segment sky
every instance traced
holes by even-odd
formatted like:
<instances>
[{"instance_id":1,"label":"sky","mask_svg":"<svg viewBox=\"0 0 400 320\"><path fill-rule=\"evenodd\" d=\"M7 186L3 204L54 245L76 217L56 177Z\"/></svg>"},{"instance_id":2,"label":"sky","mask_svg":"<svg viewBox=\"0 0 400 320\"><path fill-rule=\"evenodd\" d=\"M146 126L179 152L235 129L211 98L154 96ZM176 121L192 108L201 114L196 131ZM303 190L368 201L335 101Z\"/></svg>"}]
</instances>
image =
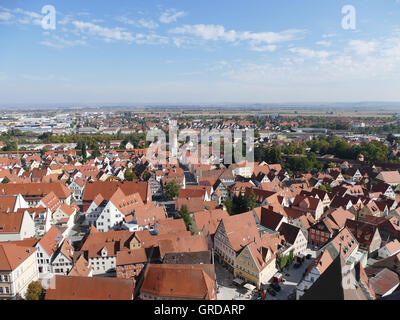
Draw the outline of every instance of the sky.
<instances>
[{"instance_id":1,"label":"sky","mask_svg":"<svg viewBox=\"0 0 400 320\"><path fill-rule=\"evenodd\" d=\"M52 0L0 0L0 104L105 103L234 103L400 101L400 0L217 0L186 1L122 0L70 0L66 1ZM47 5L55 9L55 27L49 30L43 22L54 21L42 19L49 13L41 9ZM354 9L354 16L351 11L342 11L343 7L351 5Z\"/></svg>"}]
</instances>

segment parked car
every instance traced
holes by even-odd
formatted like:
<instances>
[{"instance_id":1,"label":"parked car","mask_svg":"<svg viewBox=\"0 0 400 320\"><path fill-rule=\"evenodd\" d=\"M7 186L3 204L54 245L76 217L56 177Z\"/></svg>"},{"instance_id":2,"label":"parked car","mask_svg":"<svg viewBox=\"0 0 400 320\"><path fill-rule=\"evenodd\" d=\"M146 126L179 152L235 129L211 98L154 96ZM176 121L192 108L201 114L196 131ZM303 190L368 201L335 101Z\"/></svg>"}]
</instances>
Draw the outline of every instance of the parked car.
<instances>
[{"instance_id":1,"label":"parked car","mask_svg":"<svg viewBox=\"0 0 400 320\"><path fill-rule=\"evenodd\" d=\"M306 259L311 259L312 255L311 254L307 254L306 257Z\"/></svg>"},{"instance_id":2,"label":"parked car","mask_svg":"<svg viewBox=\"0 0 400 320\"><path fill-rule=\"evenodd\" d=\"M276 292L271 288L268 288L267 291L271 296L276 296Z\"/></svg>"},{"instance_id":3,"label":"parked car","mask_svg":"<svg viewBox=\"0 0 400 320\"><path fill-rule=\"evenodd\" d=\"M296 263L296 265L295 263L293 267L296 269L297 269L302 265L298 263Z\"/></svg>"}]
</instances>

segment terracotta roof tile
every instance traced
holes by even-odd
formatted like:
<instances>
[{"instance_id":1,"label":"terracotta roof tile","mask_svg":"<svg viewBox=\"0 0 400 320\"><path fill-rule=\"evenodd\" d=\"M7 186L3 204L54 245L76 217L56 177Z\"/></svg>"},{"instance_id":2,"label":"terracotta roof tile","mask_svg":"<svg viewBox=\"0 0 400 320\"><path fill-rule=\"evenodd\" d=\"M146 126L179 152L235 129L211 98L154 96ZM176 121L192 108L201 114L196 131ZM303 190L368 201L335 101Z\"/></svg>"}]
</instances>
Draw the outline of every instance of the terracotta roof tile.
<instances>
[{"instance_id":1,"label":"terracotta roof tile","mask_svg":"<svg viewBox=\"0 0 400 320\"><path fill-rule=\"evenodd\" d=\"M130 280L106 277L92 277L70 276L61 276L55 275L55 285L54 289L47 289L45 299L48 300L133 300L134 281Z\"/></svg>"}]
</instances>

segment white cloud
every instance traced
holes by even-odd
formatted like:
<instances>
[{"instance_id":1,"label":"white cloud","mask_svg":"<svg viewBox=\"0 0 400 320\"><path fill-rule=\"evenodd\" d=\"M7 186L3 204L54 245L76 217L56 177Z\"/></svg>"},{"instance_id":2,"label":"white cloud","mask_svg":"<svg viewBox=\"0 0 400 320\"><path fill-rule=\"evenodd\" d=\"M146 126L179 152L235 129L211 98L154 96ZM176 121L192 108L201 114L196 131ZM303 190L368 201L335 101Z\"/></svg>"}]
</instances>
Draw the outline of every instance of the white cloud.
<instances>
[{"instance_id":1,"label":"white cloud","mask_svg":"<svg viewBox=\"0 0 400 320\"><path fill-rule=\"evenodd\" d=\"M18 23L22 24L26 24L41 25L42 20L43 16L40 14L36 12L28 11L23 10L23 9L18 8L12 11L14 12L21 15L20 16L17 20Z\"/></svg>"},{"instance_id":2,"label":"white cloud","mask_svg":"<svg viewBox=\"0 0 400 320\"><path fill-rule=\"evenodd\" d=\"M274 52L277 48L277 46L275 45L266 45L262 46L251 46L250 50L258 52Z\"/></svg>"},{"instance_id":3,"label":"white cloud","mask_svg":"<svg viewBox=\"0 0 400 320\"><path fill-rule=\"evenodd\" d=\"M302 57L308 59L314 59L312 58L321 59L325 59L332 55L332 53L324 50L317 51L319 50L314 50L306 48L290 48L289 51L293 53L297 54Z\"/></svg>"},{"instance_id":4,"label":"white cloud","mask_svg":"<svg viewBox=\"0 0 400 320\"><path fill-rule=\"evenodd\" d=\"M68 24L72 19L73 18L69 15L65 15L63 18L58 21L57 20L57 24L64 25Z\"/></svg>"},{"instance_id":5,"label":"white cloud","mask_svg":"<svg viewBox=\"0 0 400 320\"><path fill-rule=\"evenodd\" d=\"M169 39L166 37L158 35L153 33L147 34L137 33L139 34L134 34L131 32L119 27L112 28L104 27L90 22L74 21L72 23L76 28L75 32L86 35L98 37L106 42L119 41L123 41L128 43L145 44L155 45L156 44L165 44L169 42Z\"/></svg>"},{"instance_id":6,"label":"white cloud","mask_svg":"<svg viewBox=\"0 0 400 320\"><path fill-rule=\"evenodd\" d=\"M336 34L324 34L323 33L322 38L329 38L336 37Z\"/></svg>"},{"instance_id":7,"label":"white cloud","mask_svg":"<svg viewBox=\"0 0 400 320\"><path fill-rule=\"evenodd\" d=\"M191 36L204 41L222 41L232 43L248 42L250 45L250 49L254 51L273 51L277 48L274 44L287 41L294 40L304 31L293 29L280 32L257 32L227 30L221 25L212 25L199 24L195 25L186 25L169 30L170 33L185 36ZM194 40L190 38L186 38L180 39L175 41L178 47L183 43Z\"/></svg>"},{"instance_id":8,"label":"white cloud","mask_svg":"<svg viewBox=\"0 0 400 320\"><path fill-rule=\"evenodd\" d=\"M368 55L373 52L376 51L377 47L378 44L374 41L353 40L352 40L349 43L350 49L354 51L359 55L365 56Z\"/></svg>"},{"instance_id":9,"label":"white cloud","mask_svg":"<svg viewBox=\"0 0 400 320\"><path fill-rule=\"evenodd\" d=\"M140 19L139 21L138 19L138 24L143 27L150 29L154 29L158 27L158 24L152 20Z\"/></svg>"},{"instance_id":10,"label":"white cloud","mask_svg":"<svg viewBox=\"0 0 400 320\"><path fill-rule=\"evenodd\" d=\"M136 21L128 18L125 16L119 16L121 17L117 17L116 20L123 23L128 25L132 25L138 27L142 27L150 29L156 29L159 25L151 19L149 20L142 18Z\"/></svg>"},{"instance_id":11,"label":"white cloud","mask_svg":"<svg viewBox=\"0 0 400 320\"><path fill-rule=\"evenodd\" d=\"M330 47L332 44L332 42L328 41L320 41L316 42L317 45L326 47Z\"/></svg>"},{"instance_id":12,"label":"white cloud","mask_svg":"<svg viewBox=\"0 0 400 320\"><path fill-rule=\"evenodd\" d=\"M74 21L72 23L76 28L79 32L102 38L104 41L108 42L116 40L122 41L126 41L130 43L135 41L137 39L131 32L125 31L121 28L117 27L115 28L111 28L103 27L90 22Z\"/></svg>"},{"instance_id":13,"label":"white cloud","mask_svg":"<svg viewBox=\"0 0 400 320\"><path fill-rule=\"evenodd\" d=\"M127 16L121 16L114 18L118 21L128 25L135 25L135 21L126 17Z\"/></svg>"},{"instance_id":14,"label":"white cloud","mask_svg":"<svg viewBox=\"0 0 400 320\"><path fill-rule=\"evenodd\" d=\"M15 24L20 24L27 25L25 24L41 25L41 21L43 16L39 13L31 11L26 11L20 8L13 9L3 8L5 7L0 7L0 21L4 23Z\"/></svg>"},{"instance_id":15,"label":"white cloud","mask_svg":"<svg viewBox=\"0 0 400 320\"><path fill-rule=\"evenodd\" d=\"M9 12L5 11L2 12L0 12L0 21L6 21L6 22L11 20L11 19L15 17Z\"/></svg>"},{"instance_id":16,"label":"white cloud","mask_svg":"<svg viewBox=\"0 0 400 320\"><path fill-rule=\"evenodd\" d=\"M178 18L185 16L187 14L183 11L178 11L175 9L168 9L164 12L163 12L159 18L159 21L163 23L168 24L172 22L176 22Z\"/></svg>"},{"instance_id":17,"label":"white cloud","mask_svg":"<svg viewBox=\"0 0 400 320\"><path fill-rule=\"evenodd\" d=\"M50 47L60 49L70 47L78 46L82 45L86 45L86 41L80 39L74 40L68 40L56 35L54 35L51 40L45 40L40 42L40 44Z\"/></svg>"}]
</instances>

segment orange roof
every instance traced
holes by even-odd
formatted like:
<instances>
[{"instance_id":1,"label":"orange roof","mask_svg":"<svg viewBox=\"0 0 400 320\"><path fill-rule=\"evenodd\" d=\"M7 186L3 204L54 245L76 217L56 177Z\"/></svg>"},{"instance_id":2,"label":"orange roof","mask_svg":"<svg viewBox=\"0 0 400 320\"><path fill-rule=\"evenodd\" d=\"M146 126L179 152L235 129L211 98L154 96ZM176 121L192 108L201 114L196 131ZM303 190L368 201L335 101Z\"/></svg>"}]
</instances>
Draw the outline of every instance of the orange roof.
<instances>
[{"instance_id":1,"label":"orange roof","mask_svg":"<svg viewBox=\"0 0 400 320\"><path fill-rule=\"evenodd\" d=\"M259 234L257 226L252 212L243 213L223 218L221 223L223 223L227 237L234 251L238 251L244 247L251 242L258 241L259 239Z\"/></svg>"},{"instance_id":2,"label":"orange roof","mask_svg":"<svg viewBox=\"0 0 400 320\"><path fill-rule=\"evenodd\" d=\"M206 234L210 234L211 235L215 234L217 228L220 221L225 217L225 218L229 216L228 212L224 210L220 209L215 209L217 210L213 210L207 211L207 210L196 212L194 214L194 218L198 231L205 230Z\"/></svg>"},{"instance_id":3,"label":"orange roof","mask_svg":"<svg viewBox=\"0 0 400 320\"><path fill-rule=\"evenodd\" d=\"M0 242L0 244L3 243L8 243L18 245L16 246L29 247L34 248L36 244L39 240L35 238L27 238L22 240L10 241Z\"/></svg>"},{"instance_id":4,"label":"orange roof","mask_svg":"<svg viewBox=\"0 0 400 320\"><path fill-rule=\"evenodd\" d=\"M173 233L175 233L181 231L186 231L186 226L183 219L175 219L170 218L162 220L161 220L157 222L158 228L158 234Z\"/></svg>"},{"instance_id":5,"label":"orange roof","mask_svg":"<svg viewBox=\"0 0 400 320\"><path fill-rule=\"evenodd\" d=\"M146 252L144 248L138 248L140 249L130 250L125 250L117 252L116 263L117 266L127 265L129 264L146 263L147 261L147 257Z\"/></svg>"},{"instance_id":6,"label":"orange roof","mask_svg":"<svg viewBox=\"0 0 400 320\"><path fill-rule=\"evenodd\" d=\"M167 219L166 213L164 207L158 207L153 204L155 203L151 203L137 207L136 206L134 216L135 214L137 224L141 226L145 226L151 224L153 224L159 221Z\"/></svg>"},{"instance_id":7,"label":"orange roof","mask_svg":"<svg viewBox=\"0 0 400 320\"><path fill-rule=\"evenodd\" d=\"M22 213L0 213L0 234L3 233L19 233L23 219L24 213L20 212Z\"/></svg>"},{"instance_id":8,"label":"orange roof","mask_svg":"<svg viewBox=\"0 0 400 320\"><path fill-rule=\"evenodd\" d=\"M18 246L14 244L8 243L0 243L0 270L5 271L12 271L28 258L28 257L34 253L36 249L29 247Z\"/></svg>"},{"instance_id":9,"label":"orange roof","mask_svg":"<svg viewBox=\"0 0 400 320\"><path fill-rule=\"evenodd\" d=\"M45 299L48 300L132 300L133 298L134 283L130 280L106 277L92 277L70 276L57 276L55 278L55 285L54 289L47 289Z\"/></svg>"},{"instance_id":10,"label":"orange roof","mask_svg":"<svg viewBox=\"0 0 400 320\"><path fill-rule=\"evenodd\" d=\"M143 202L139 194L140 193L135 193L127 195L125 194L124 193L120 187L118 187L116 191L114 193L109 200L110 201L114 204L117 209L125 215L131 214L132 210L133 210L141 206L143 206Z\"/></svg>"},{"instance_id":11,"label":"orange roof","mask_svg":"<svg viewBox=\"0 0 400 320\"><path fill-rule=\"evenodd\" d=\"M205 235L191 235L190 234L184 235L178 234L168 238L160 239L159 242L160 256L163 257L166 253L177 252L195 252L208 251L208 245L207 240Z\"/></svg>"},{"instance_id":12,"label":"orange roof","mask_svg":"<svg viewBox=\"0 0 400 320\"><path fill-rule=\"evenodd\" d=\"M38 243L46 252L49 256L53 256L52 255L56 250L59 244L62 240L62 235L57 229L54 225L49 230L42 238Z\"/></svg>"},{"instance_id":13,"label":"orange roof","mask_svg":"<svg viewBox=\"0 0 400 320\"><path fill-rule=\"evenodd\" d=\"M54 183L25 183L5 184L0 187L0 195L14 195L21 194L24 196L43 196L53 192L58 198L63 199L68 197L73 193L65 185L59 182Z\"/></svg>"},{"instance_id":14,"label":"orange roof","mask_svg":"<svg viewBox=\"0 0 400 320\"><path fill-rule=\"evenodd\" d=\"M16 203L17 196L0 196L0 212L14 212L15 203Z\"/></svg>"},{"instance_id":15,"label":"orange roof","mask_svg":"<svg viewBox=\"0 0 400 320\"><path fill-rule=\"evenodd\" d=\"M73 267L70 271L68 275L69 276L80 276L87 277L90 273L92 269L91 267L83 255L80 255L80 256L76 262L75 263Z\"/></svg>"},{"instance_id":16,"label":"orange roof","mask_svg":"<svg viewBox=\"0 0 400 320\"><path fill-rule=\"evenodd\" d=\"M141 197L143 202L147 202L148 197L148 182L126 181L122 182L114 181L109 181L105 182L95 181L97 182L88 183L86 184L83 197L83 201L92 201L100 193L106 200L110 199L117 189L120 188L125 195L131 195L129 194L139 193L140 197Z\"/></svg>"},{"instance_id":17,"label":"orange roof","mask_svg":"<svg viewBox=\"0 0 400 320\"><path fill-rule=\"evenodd\" d=\"M196 265L172 264L149 264L144 275L144 280L140 292L153 295L164 298L187 299L205 299L207 300L216 299L215 280L215 276L214 265L210 265L200 264Z\"/></svg>"},{"instance_id":18,"label":"orange roof","mask_svg":"<svg viewBox=\"0 0 400 320\"><path fill-rule=\"evenodd\" d=\"M61 200L51 191L51 192L41 199L41 201L44 205L47 208L52 212L50 213L54 213L54 211L58 209L62 204Z\"/></svg>"}]
</instances>

